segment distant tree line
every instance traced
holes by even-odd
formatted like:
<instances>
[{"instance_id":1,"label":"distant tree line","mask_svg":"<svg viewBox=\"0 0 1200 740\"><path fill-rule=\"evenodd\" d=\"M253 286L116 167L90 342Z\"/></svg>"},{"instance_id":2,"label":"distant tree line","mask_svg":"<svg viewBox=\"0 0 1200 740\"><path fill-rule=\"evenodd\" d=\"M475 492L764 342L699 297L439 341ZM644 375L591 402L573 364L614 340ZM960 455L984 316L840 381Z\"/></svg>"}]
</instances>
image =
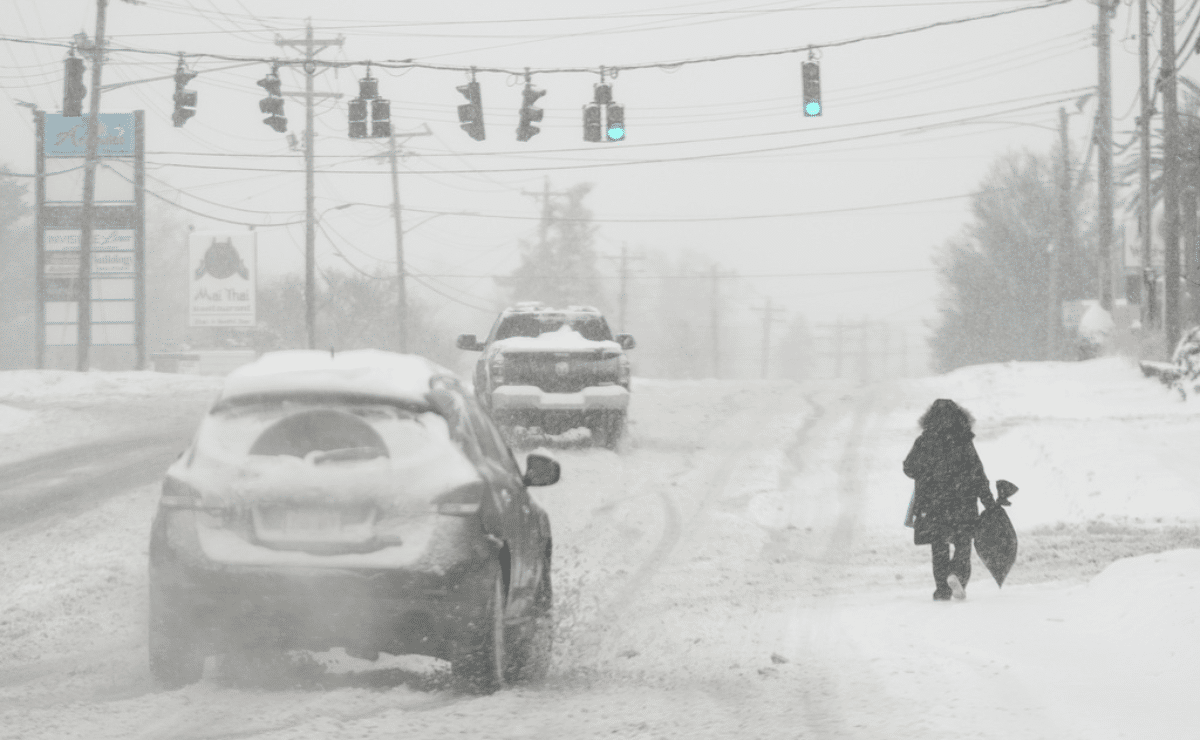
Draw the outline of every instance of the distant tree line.
<instances>
[{"instance_id":1,"label":"distant tree line","mask_svg":"<svg viewBox=\"0 0 1200 740\"><path fill-rule=\"evenodd\" d=\"M939 315L930 340L933 366L939 373L974 364L1047 358L1049 322L1061 320L1057 307L1051 308L1050 263L1052 248L1058 252L1058 294L1061 301L1095 296L1097 277L1096 242L1088 180L1073 166L1070 170L1075 178L1066 211L1060 208L1059 191L1062 151L1044 154L1022 151L1005 154L993 163L971 201L971 221L936 252L935 260L942 289L938 309Z\"/></svg>"}]
</instances>

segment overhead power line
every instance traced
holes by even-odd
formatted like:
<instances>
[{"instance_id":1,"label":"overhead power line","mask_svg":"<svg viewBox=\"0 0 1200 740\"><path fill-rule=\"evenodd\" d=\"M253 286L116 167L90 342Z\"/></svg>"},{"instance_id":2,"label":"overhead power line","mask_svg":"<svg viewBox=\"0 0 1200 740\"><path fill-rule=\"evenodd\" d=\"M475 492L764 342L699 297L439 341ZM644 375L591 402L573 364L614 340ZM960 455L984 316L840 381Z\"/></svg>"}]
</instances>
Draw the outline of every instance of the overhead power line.
<instances>
[{"instance_id":1,"label":"overhead power line","mask_svg":"<svg viewBox=\"0 0 1200 740\"><path fill-rule=\"evenodd\" d=\"M407 170L404 174L415 175L461 174L480 173L542 172L552 170L578 170L705 160L739 156L790 151L824 145L921 131L931 128L931 124L914 127L811 142L803 142L772 147L681 156L571 164L487 169L470 168L459 170ZM197 169L261 172L297 172L293 169L241 167L160 162L154 162L155 165ZM1056 99L1010 110L1012 112L1073 101L1074 97ZM327 174L381 174L374 170L338 170L322 168L321 172ZM982 116L974 116L955 121L941 122L938 127L960 122L979 120ZM1002 112L994 112L982 117L998 115ZM527 156L531 160L537 157Z\"/></svg>"},{"instance_id":2,"label":"overhead power line","mask_svg":"<svg viewBox=\"0 0 1200 740\"><path fill-rule=\"evenodd\" d=\"M611 76L624 71L650 69L674 70L689 65L804 53L817 49L826 49L879 40L1034 10L1040 10L1065 4L1071 0L1050 0L1040 3L982 14L834 41L811 43L800 46L774 50L735 53L677 60L631 64L604 65L603 69ZM418 62L412 59L390 60L313 60L312 65L329 68L340 68L371 65L379 68L402 69L425 69L443 71L497 73L509 75L579 73L600 74L600 67L532 68L512 68L463 65L443 65ZM266 64L296 65L302 62L259 57L197 52L169 51L110 45L107 51L194 59L209 59L242 62L258 62ZM64 48L70 48L71 42L0 36L0 41Z\"/></svg>"}]
</instances>

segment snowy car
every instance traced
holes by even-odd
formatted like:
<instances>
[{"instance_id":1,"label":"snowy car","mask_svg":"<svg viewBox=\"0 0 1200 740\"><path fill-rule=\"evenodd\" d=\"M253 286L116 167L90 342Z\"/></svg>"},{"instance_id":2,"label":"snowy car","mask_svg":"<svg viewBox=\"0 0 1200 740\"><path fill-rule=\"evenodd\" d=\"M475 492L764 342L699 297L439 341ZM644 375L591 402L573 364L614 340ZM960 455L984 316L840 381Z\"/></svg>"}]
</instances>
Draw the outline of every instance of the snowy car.
<instances>
[{"instance_id":1,"label":"snowy car","mask_svg":"<svg viewBox=\"0 0 1200 740\"><path fill-rule=\"evenodd\" d=\"M515 680L536 679L546 671L551 635L551 531L547 514L529 496L525 487L554 484L560 476L559 464L546 455L529 454L523 472L492 422L451 372L420 357L370 350L340 352L274 351L230 374L190 445L167 471L151 533L149 556L149 658L152 674L162 685L179 686L201 679L206 656L263 650L323 650L341 646L351 655L372 659L380 653L426 655L450 661L452 673L470 689L487 693Z\"/></svg>"},{"instance_id":2,"label":"snowy car","mask_svg":"<svg viewBox=\"0 0 1200 740\"><path fill-rule=\"evenodd\" d=\"M537 302L520 303L501 312L484 343L471 334L459 335L457 345L460 349L483 352L476 365L474 380L476 396L503 428L518 426L538 429L550 435L581 427L588 427L594 444L614 448L624 432L630 396L630 363L624 351L635 347L634 338L628 334L613 335L600 311L587 305L556 309Z\"/></svg>"}]
</instances>

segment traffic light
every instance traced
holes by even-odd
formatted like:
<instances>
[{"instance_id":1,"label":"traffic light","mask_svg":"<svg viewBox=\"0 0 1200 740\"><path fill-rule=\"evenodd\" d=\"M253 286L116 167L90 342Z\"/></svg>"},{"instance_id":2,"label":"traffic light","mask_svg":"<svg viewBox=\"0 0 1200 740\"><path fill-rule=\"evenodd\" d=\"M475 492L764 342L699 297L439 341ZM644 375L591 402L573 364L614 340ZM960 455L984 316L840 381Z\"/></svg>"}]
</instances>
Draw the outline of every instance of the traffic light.
<instances>
[{"instance_id":1,"label":"traffic light","mask_svg":"<svg viewBox=\"0 0 1200 740\"><path fill-rule=\"evenodd\" d=\"M349 102L349 138L366 138L368 133L367 128L367 101L362 99L354 99Z\"/></svg>"},{"instance_id":2,"label":"traffic light","mask_svg":"<svg viewBox=\"0 0 1200 740\"><path fill-rule=\"evenodd\" d=\"M517 131L517 141L527 141L535 135L540 132L540 128L531 124L542 121L545 111L532 105L541 97L546 94L545 90L534 87L527 82L523 92L523 104L520 110L520 122Z\"/></svg>"},{"instance_id":3,"label":"traffic light","mask_svg":"<svg viewBox=\"0 0 1200 740\"><path fill-rule=\"evenodd\" d=\"M371 101L372 124L372 138L386 138L391 136L390 111L390 101L380 98L376 98Z\"/></svg>"},{"instance_id":4,"label":"traffic light","mask_svg":"<svg viewBox=\"0 0 1200 740\"><path fill-rule=\"evenodd\" d=\"M594 103L601 105L606 105L612 102L612 98L611 85L603 83L598 83L594 85Z\"/></svg>"},{"instance_id":5,"label":"traffic light","mask_svg":"<svg viewBox=\"0 0 1200 740\"><path fill-rule=\"evenodd\" d=\"M256 83L267 91L268 97L259 100L260 111L269 115L262 121L279 133L287 130L287 119L284 115L284 102L281 92L281 82L275 68L270 73Z\"/></svg>"},{"instance_id":6,"label":"traffic light","mask_svg":"<svg viewBox=\"0 0 1200 740\"><path fill-rule=\"evenodd\" d=\"M379 97L378 90L378 81L370 76L369 66L367 76L359 80L359 96L350 101L348 108L349 118L349 138L385 138L391 136L390 111L390 102ZM368 133L368 111L370 115L370 129Z\"/></svg>"},{"instance_id":7,"label":"traffic light","mask_svg":"<svg viewBox=\"0 0 1200 740\"><path fill-rule=\"evenodd\" d=\"M379 97L378 90L378 83L377 79L371 77L368 68L366 77L359 80L360 91L359 92L359 99L367 100L371 100Z\"/></svg>"},{"instance_id":8,"label":"traffic light","mask_svg":"<svg viewBox=\"0 0 1200 740\"><path fill-rule=\"evenodd\" d=\"M83 83L84 63L81 58L75 56L73 54L64 60L65 68L63 102L63 115L69 117L78 117L82 115L82 100L86 94L86 88Z\"/></svg>"},{"instance_id":9,"label":"traffic light","mask_svg":"<svg viewBox=\"0 0 1200 740\"><path fill-rule=\"evenodd\" d=\"M174 77L175 83L173 122L175 127L180 127L196 113L197 97L197 92L185 89L187 83L197 75L186 71L181 60Z\"/></svg>"},{"instance_id":10,"label":"traffic light","mask_svg":"<svg viewBox=\"0 0 1200 740\"><path fill-rule=\"evenodd\" d=\"M583 105L584 140L590 142L600 142L602 138L601 106L595 103Z\"/></svg>"},{"instance_id":11,"label":"traffic light","mask_svg":"<svg viewBox=\"0 0 1200 740\"><path fill-rule=\"evenodd\" d=\"M821 115L822 111L820 88L820 80L819 63L814 61L804 61L802 65L802 81L804 114L809 117Z\"/></svg>"},{"instance_id":12,"label":"traffic light","mask_svg":"<svg viewBox=\"0 0 1200 740\"><path fill-rule=\"evenodd\" d=\"M624 106L617 104L611 103L606 106L606 112L607 124L606 129L607 141L622 141L625 139Z\"/></svg>"},{"instance_id":13,"label":"traffic light","mask_svg":"<svg viewBox=\"0 0 1200 740\"><path fill-rule=\"evenodd\" d=\"M479 83L473 80L469 83L455 88L470 102L458 106L458 114L460 121L460 127L466 131L470 137L478 141L485 139L485 131Z\"/></svg>"}]
</instances>

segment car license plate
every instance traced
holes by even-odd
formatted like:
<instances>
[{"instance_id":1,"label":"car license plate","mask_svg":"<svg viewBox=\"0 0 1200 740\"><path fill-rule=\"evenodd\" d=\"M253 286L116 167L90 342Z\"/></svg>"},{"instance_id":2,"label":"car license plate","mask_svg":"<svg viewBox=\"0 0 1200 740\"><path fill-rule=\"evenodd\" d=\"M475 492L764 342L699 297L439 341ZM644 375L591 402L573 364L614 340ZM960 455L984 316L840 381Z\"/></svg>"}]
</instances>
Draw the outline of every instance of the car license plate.
<instances>
[{"instance_id":1,"label":"car license plate","mask_svg":"<svg viewBox=\"0 0 1200 740\"><path fill-rule=\"evenodd\" d=\"M332 509L307 508L287 509L284 524L284 530L289 533L309 533L332 534L340 531L342 523L340 512Z\"/></svg>"}]
</instances>

